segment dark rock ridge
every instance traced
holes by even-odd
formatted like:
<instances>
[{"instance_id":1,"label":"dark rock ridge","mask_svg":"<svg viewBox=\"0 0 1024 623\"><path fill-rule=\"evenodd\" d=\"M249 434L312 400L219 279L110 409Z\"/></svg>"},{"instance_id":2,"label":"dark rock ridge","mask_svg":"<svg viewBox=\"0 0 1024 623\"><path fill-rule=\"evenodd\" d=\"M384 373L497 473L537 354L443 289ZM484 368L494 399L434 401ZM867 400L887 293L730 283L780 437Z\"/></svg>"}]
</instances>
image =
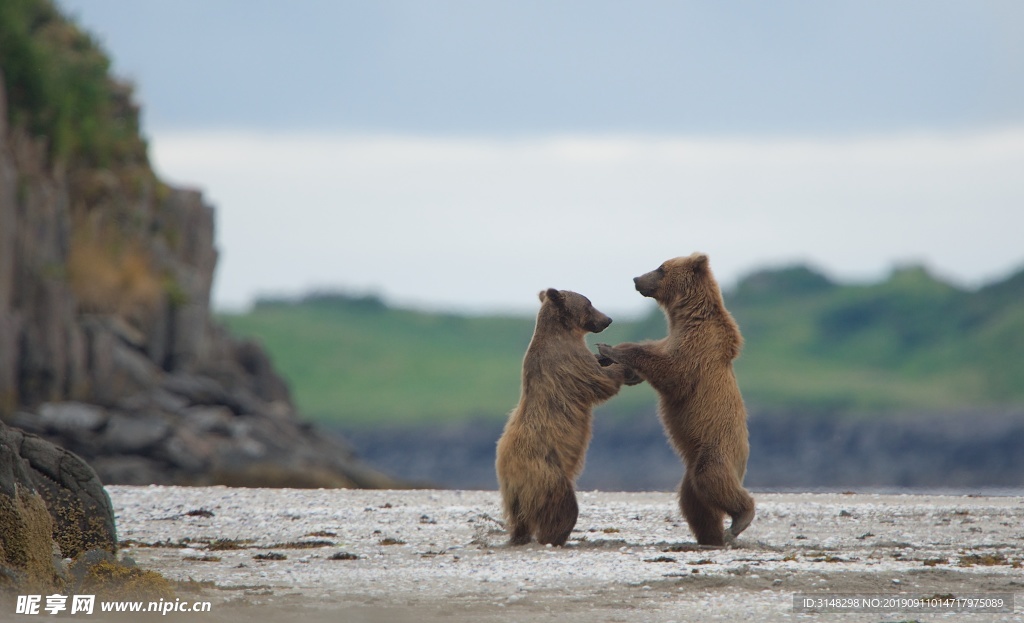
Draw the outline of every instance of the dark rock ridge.
<instances>
[{"instance_id":1,"label":"dark rock ridge","mask_svg":"<svg viewBox=\"0 0 1024 623\"><path fill-rule=\"evenodd\" d=\"M71 450L92 465L105 484L226 484L246 486L301 486L384 487L396 482L360 464L349 446L298 418L287 387L259 345L233 338L210 318L210 292L218 256L214 243L214 212L198 191L168 187L154 177L145 157L106 168L53 160L45 140L9 123L0 75L0 420Z\"/></svg>"}]
</instances>

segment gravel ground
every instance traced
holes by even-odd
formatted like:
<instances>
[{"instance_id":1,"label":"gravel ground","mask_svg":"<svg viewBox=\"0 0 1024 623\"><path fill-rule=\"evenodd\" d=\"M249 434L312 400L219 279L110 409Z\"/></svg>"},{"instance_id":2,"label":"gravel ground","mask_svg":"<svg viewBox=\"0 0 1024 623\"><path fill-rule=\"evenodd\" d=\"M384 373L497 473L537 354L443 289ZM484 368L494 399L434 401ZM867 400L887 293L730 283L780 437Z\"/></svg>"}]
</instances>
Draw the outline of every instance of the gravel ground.
<instances>
[{"instance_id":1,"label":"gravel ground","mask_svg":"<svg viewBox=\"0 0 1024 623\"><path fill-rule=\"evenodd\" d=\"M180 584L182 599L212 601L212 613L179 615L179 620L276 620L288 613L309 621L557 621L561 623L703 621L1024 621L1024 498L869 494L757 494L757 519L732 547L711 549L697 547L670 493L579 492L580 518L567 547L505 547L499 496L495 491L435 491L305 490L110 486L124 555ZM794 611L794 594L921 597L990 593L1015 594L1017 606L1011 613L922 612L903 609L839 614Z\"/></svg>"}]
</instances>

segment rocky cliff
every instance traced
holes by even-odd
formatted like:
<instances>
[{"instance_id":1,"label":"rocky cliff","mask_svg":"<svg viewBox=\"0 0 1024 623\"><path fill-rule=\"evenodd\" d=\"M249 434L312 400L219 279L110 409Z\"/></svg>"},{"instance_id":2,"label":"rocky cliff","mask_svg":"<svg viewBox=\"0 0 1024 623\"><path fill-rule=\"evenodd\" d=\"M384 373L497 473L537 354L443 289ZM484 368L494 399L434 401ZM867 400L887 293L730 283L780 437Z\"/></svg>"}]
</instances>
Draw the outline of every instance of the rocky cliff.
<instances>
[{"instance_id":1,"label":"rocky cliff","mask_svg":"<svg viewBox=\"0 0 1024 623\"><path fill-rule=\"evenodd\" d=\"M198 191L169 187L156 178L149 165L144 142L137 134L138 115L129 89L105 75L98 78L107 90L102 103L106 115L128 130L129 139L69 139L48 131L38 107L23 103L33 83L12 70L7 81L0 73L0 420L53 441L84 457L107 483L160 483L280 486L388 486L392 481L358 463L350 447L299 419L286 386L258 344L233 338L211 319L210 294L218 255L215 247L214 212ZM70 50L101 54L50 7L34 20L29 36L71 41ZM82 123L79 135L96 124Z\"/></svg>"}]
</instances>

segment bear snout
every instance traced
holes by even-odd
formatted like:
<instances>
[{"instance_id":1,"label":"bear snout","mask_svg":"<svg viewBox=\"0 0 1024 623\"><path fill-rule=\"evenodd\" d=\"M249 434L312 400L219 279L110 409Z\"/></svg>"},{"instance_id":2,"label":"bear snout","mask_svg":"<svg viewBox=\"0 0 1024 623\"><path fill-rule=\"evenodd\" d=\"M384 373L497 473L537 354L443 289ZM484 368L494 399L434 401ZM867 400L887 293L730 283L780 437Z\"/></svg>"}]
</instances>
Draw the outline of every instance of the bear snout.
<instances>
[{"instance_id":1,"label":"bear snout","mask_svg":"<svg viewBox=\"0 0 1024 623\"><path fill-rule=\"evenodd\" d=\"M592 319L586 328L589 331L593 333L599 333L606 329L612 322L611 318L603 314Z\"/></svg>"},{"instance_id":2,"label":"bear snout","mask_svg":"<svg viewBox=\"0 0 1024 623\"><path fill-rule=\"evenodd\" d=\"M651 273L647 273L647 274L634 278L635 289L642 295L646 297L653 297L656 292L658 281L657 276Z\"/></svg>"}]
</instances>

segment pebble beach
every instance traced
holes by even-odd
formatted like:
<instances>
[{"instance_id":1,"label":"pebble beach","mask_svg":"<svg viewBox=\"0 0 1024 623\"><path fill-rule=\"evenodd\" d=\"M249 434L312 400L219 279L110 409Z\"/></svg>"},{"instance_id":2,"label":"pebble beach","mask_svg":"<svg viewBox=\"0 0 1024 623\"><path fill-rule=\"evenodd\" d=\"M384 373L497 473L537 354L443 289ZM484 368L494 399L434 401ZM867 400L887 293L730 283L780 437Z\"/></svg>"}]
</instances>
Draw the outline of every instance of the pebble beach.
<instances>
[{"instance_id":1,"label":"pebble beach","mask_svg":"<svg viewBox=\"0 0 1024 623\"><path fill-rule=\"evenodd\" d=\"M123 555L175 582L183 599L211 601L211 612L180 615L181 620L276 620L286 611L310 621L556 621L565 622L800 621L1024 621L1024 498L925 495L827 494L756 494L757 518L736 542L724 548L698 547L679 513L673 493L579 492L580 518L566 548L537 546L507 547L497 491L247 489L219 487L110 486L108 490L115 510ZM1001 612L955 609L950 599L976 596L1010 598ZM885 609L887 596L931 600L938 610ZM798 602L806 597L846 599L854 611L828 611L829 605L845 607L841 601ZM871 602L884 610L858 611Z\"/></svg>"}]
</instances>

